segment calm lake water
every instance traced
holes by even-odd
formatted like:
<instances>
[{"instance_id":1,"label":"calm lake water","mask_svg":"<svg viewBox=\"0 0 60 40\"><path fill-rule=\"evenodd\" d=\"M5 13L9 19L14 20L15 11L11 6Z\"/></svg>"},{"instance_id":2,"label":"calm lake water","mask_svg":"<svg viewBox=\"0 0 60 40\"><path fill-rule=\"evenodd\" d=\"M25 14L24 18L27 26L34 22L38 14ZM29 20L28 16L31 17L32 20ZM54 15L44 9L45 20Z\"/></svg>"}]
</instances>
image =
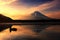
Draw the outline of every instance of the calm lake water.
<instances>
[{"instance_id":1,"label":"calm lake water","mask_svg":"<svg viewBox=\"0 0 60 40\"><path fill-rule=\"evenodd\" d=\"M59 36L60 38L60 25L13 25L12 28L17 28L17 31L14 31L10 32L9 29L3 30L5 31L0 32L0 40L56 40L60 39Z\"/></svg>"}]
</instances>

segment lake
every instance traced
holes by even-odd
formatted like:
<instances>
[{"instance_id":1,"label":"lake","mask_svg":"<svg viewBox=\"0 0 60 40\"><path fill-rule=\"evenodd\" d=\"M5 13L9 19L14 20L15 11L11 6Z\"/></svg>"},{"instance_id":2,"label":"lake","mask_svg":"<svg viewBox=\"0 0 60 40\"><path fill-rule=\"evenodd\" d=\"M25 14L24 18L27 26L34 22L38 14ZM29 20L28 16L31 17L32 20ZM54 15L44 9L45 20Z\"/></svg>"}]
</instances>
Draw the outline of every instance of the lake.
<instances>
[{"instance_id":1,"label":"lake","mask_svg":"<svg viewBox=\"0 0 60 40\"><path fill-rule=\"evenodd\" d=\"M1 32L0 33L0 40L56 40L60 39L59 36L60 38L60 25L13 25L12 28L17 28L17 31L13 31L11 32L10 33L9 28Z\"/></svg>"}]
</instances>

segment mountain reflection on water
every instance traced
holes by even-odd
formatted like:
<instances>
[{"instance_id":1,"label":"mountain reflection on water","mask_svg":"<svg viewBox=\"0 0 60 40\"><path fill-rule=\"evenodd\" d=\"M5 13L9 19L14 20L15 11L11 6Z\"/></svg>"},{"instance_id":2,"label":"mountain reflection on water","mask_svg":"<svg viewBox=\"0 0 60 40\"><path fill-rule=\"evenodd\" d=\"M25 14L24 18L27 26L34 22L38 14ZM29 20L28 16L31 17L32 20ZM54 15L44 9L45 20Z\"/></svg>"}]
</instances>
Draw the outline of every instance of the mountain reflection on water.
<instances>
[{"instance_id":1,"label":"mountain reflection on water","mask_svg":"<svg viewBox=\"0 0 60 40\"><path fill-rule=\"evenodd\" d=\"M3 30L5 31L0 32L0 40L56 40L60 39L59 36L60 38L60 25L13 25L13 28L17 28L17 31L12 31L10 34L9 29ZM45 28L45 29L44 30L44 28ZM41 30L42 30L42 31L41 32Z\"/></svg>"}]
</instances>

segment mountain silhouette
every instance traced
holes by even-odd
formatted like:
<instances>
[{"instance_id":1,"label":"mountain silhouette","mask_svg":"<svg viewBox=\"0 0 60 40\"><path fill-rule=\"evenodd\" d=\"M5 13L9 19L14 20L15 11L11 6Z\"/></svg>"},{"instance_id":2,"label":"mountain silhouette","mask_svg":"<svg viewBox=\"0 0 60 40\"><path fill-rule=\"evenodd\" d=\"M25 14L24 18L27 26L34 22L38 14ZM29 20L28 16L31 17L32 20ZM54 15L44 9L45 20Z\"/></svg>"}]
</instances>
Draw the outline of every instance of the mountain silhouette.
<instances>
[{"instance_id":1,"label":"mountain silhouette","mask_svg":"<svg viewBox=\"0 0 60 40\"><path fill-rule=\"evenodd\" d=\"M1 14L0 15L0 22L7 22L12 20L12 19ZM12 26L13 25L3 24L1 25L0 23L0 32Z\"/></svg>"},{"instance_id":2,"label":"mountain silhouette","mask_svg":"<svg viewBox=\"0 0 60 40\"><path fill-rule=\"evenodd\" d=\"M12 19L8 17L1 14L0 15L0 22L2 22L11 21Z\"/></svg>"},{"instance_id":3,"label":"mountain silhouette","mask_svg":"<svg viewBox=\"0 0 60 40\"><path fill-rule=\"evenodd\" d=\"M52 18L50 18L48 17L38 11L35 11L35 12L31 14L32 18L36 20L43 20L43 19L47 20L48 18L48 20Z\"/></svg>"}]
</instances>

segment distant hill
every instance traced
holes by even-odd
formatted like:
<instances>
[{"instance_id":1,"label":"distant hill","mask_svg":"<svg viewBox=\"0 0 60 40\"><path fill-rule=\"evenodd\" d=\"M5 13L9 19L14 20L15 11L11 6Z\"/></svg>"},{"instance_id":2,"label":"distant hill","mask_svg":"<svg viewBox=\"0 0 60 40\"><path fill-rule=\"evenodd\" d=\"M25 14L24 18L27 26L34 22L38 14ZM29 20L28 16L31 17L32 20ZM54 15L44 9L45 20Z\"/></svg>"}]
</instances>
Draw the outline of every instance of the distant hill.
<instances>
[{"instance_id":1,"label":"distant hill","mask_svg":"<svg viewBox=\"0 0 60 40\"><path fill-rule=\"evenodd\" d=\"M12 20L12 19L1 14L0 15L0 22L7 22ZM1 25L0 23L0 32L1 32L6 29L12 26L12 25L7 24L3 25L5 24Z\"/></svg>"},{"instance_id":2,"label":"distant hill","mask_svg":"<svg viewBox=\"0 0 60 40\"><path fill-rule=\"evenodd\" d=\"M0 15L0 22L3 21L1 22L6 21L11 21L12 19L8 17L1 14Z\"/></svg>"},{"instance_id":3,"label":"distant hill","mask_svg":"<svg viewBox=\"0 0 60 40\"><path fill-rule=\"evenodd\" d=\"M52 19L44 15L38 11L35 11L35 12L31 14L31 16L34 20L38 20L47 19Z\"/></svg>"}]
</instances>

